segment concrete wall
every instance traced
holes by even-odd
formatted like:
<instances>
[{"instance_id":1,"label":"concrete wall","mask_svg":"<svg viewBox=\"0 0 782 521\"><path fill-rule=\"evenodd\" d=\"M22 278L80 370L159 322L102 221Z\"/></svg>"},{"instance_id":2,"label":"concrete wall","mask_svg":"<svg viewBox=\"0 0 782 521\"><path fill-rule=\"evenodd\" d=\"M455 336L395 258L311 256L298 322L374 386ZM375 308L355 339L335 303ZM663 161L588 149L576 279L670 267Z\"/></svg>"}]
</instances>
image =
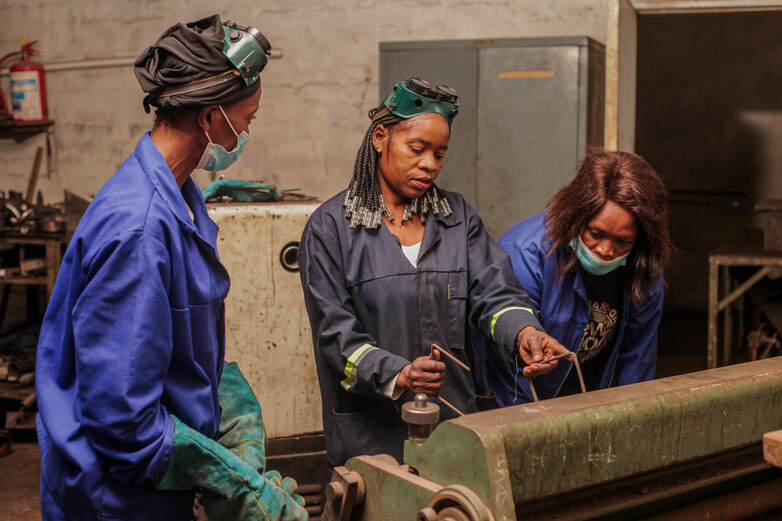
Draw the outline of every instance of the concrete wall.
<instances>
[{"instance_id":1,"label":"concrete wall","mask_svg":"<svg viewBox=\"0 0 782 521\"><path fill-rule=\"evenodd\" d=\"M258 120L253 124L251 139L242 157L225 175L232 178L258 179L326 198L347 186L356 149L368 124L367 110L378 103L378 45L380 41L584 35L606 42L606 0L398 0L394 2L374 0L290 0L283 2L228 0L219 4L221 17L258 26L284 56L271 62L263 74L264 88ZM55 119L49 172L38 182L48 204L62 200L63 187L82 195L94 194L133 149L138 137L151 127L152 117L144 113L141 104L142 95L130 66L56 71L47 74L51 118ZM3 0L0 21L0 52L17 49L19 38L38 39L43 63L136 56L167 27L176 21L190 21L215 13L214 3L201 0L188 1L136 0L121 2L82 0L55 2L48 0ZM0 140L0 190L25 191L37 145L47 147L45 134L17 143ZM193 176L202 186L210 181L206 172ZM0 85L8 92L8 76L0 77Z\"/></svg>"}]
</instances>

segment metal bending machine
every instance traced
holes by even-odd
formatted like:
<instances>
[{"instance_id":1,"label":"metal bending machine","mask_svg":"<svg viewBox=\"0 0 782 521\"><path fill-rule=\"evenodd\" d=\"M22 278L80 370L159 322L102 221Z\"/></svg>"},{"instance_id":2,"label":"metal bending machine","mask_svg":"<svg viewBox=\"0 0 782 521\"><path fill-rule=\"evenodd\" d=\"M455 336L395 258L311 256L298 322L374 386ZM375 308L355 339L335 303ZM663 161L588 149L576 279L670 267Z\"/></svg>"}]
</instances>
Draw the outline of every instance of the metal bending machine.
<instances>
[{"instance_id":1,"label":"metal bending machine","mask_svg":"<svg viewBox=\"0 0 782 521\"><path fill-rule=\"evenodd\" d=\"M653 520L744 519L782 507L782 469L764 461L763 434L782 429L782 361L780 357L567 397L468 415L439 424L428 438L419 433L406 442L403 466L389 456L363 456L350 459L345 466L336 468L326 491L327 500L323 519L345 521L436 521L585 520Z\"/></svg>"}]
</instances>

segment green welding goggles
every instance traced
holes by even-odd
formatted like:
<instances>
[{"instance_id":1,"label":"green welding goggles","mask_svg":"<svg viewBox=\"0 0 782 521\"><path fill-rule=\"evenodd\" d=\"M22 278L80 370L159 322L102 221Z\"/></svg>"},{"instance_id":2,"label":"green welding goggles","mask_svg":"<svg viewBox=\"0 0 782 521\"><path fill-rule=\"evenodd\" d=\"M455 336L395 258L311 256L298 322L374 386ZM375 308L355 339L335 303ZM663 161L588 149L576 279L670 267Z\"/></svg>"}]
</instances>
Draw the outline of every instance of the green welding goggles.
<instances>
[{"instance_id":1,"label":"green welding goggles","mask_svg":"<svg viewBox=\"0 0 782 521\"><path fill-rule=\"evenodd\" d=\"M406 119L423 113L438 113L446 118L450 126L459 109L458 92L453 88L439 84L434 87L425 80L415 77L411 77L396 85L392 94L385 100L384 104L393 114Z\"/></svg>"},{"instance_id":2,"label":"green welding goggles","mask_svg":"<svg viewBox=\"0 0 782 521\"><path fill-rule=\"evenodd\" d=\"M229 20L223 24L224 28L224 46L223 53L231 63L239 72L246 85L254 83L266 65L271 54L271 45L261 32L251 26L241 26Z\"/></svg>"}]
</instances>

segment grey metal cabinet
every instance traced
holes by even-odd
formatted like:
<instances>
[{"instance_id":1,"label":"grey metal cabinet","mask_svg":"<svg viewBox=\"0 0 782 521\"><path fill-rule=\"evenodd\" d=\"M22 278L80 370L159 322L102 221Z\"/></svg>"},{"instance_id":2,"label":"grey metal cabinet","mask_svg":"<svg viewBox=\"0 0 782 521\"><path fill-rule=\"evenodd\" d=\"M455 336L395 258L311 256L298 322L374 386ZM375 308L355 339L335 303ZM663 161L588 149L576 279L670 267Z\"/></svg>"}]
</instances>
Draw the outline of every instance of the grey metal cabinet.
<instances>
[{"instance_id":1,"label":"grey metal cabinet","mask_svg":"<svg viewBox=\"0 0 782 521\"><path fill-rule=\"evenodd\" d=\"M434 84L443 82L460 92L460 113L455 120L445 166L437 182L439 186L462 193L482 217L490 234L497 240L513 223L543 210L548 199L571 178L588 145L603 145L605 46L586 37L397 42L380 42L380 96L386 96L396 83L410 76L418 76Z\"/></svg>"}]
</instances>

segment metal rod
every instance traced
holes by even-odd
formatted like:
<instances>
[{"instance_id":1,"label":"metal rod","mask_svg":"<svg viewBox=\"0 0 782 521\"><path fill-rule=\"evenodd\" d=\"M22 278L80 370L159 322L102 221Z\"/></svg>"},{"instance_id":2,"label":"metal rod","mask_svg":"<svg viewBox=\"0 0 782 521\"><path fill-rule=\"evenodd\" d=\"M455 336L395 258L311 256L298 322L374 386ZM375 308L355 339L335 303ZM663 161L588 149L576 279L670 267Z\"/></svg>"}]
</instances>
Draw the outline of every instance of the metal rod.
<instances>
[{"instance_id":1,"label":"metal rod","mask_svg":"<svg viewBox=\"0 0 782 521\"><path fill-rule=\"evenodd\" d=\"M36 151L33 168L29 180L26 201L27 205L32 205L35 190L43 153L43 147L38 147Z\"/></svg>"},{"instance_id":2,"label":"metal rod","mask_svg":"<svg viewBox=\"0 0 782 521\"><path fill-rule=\"evenodd\" d=\"M569 351L568 352L560 354L536 363L543 364L549 363L568 356L572 356L574 365L575 365L582 393L586 393L585 383L583 377L578 358L575 352ZM530 386L531 394L532 392L533 401L537 402L539 399L535 389L533 380L531 376L527 376Z\"/></svg>"},{"instance_id":3,"label":"metal rod","mask_svg":"<svg viewBox=\"0 0 782 521\"><path fill-rule=\"evenodd\" d=\"M450 408L460 416L464 416L464 414L460 410L450 403L445 399L440 396L436 397L444 404Z\"/></svg>"},{"instance_id":4,"label":"metal rod","mask_svg":"<svg viewBox=\"0 0 782 521\"><path fill-rule=\"evenodd\" d=\"M578 359L578 357L574 355L574 365L575 365L582 393L586 393L585 383L583 377L582 373Z\"/></svg>"},{"instance_id":5,"label":"metal rod","mask_svg":"<svg viewBox=\"0 0 782 521\"><path fill-rule=\"evenodd\" d=\"M323 490L322 484L305 484L296 487L295 493L302 496L320 494Z\"/></svg>"},{"instance_id":6,"label":"metal rod","mask_svg":"<svg viewBox=\"0 0 782 521\"><path fill-rule=\"evenodd\" d=\"M453 355L447 351L436 344L432 344L432 349L435 349L449 358L461 367L467 371L471 371L470 367L465 364L459 360Z\"/></svg>"},{"instance_id":7,"label":"metal rod","mask_svg":"<svg viewBox=\"0 0 782 521\"><path fill-rule=\"evenodd\" d=\"M533 399L534 403L535 402L539 401L539 399L536 392L533 381L531 376L527 376L527 377L530 387Z\"/></svg>"},{"instance_id":8,"label":"metal rod","mask_svg":"<svg viewBox=\"0 0 782 521\"><path fill-rule=\"evenodd\" d=\"M723 365L729 365L731 357L733 333L733 306L729 302L726 306L723 312L723 357L722 355ZM721 275L722 279L723 295L727 295L731 294L732 286L732 279L729 267L723 265Z\"/></svg>"},{"instance_id":9,"label":"metal rod","mask_svg":"<svg viewBox=\"0 0 782 521\"><path fill-rule=\"evenodd\" d=\"M719 283L719 263L714 259L710 257L709 266L708 304L707 363L707 369L717 368L718 333L717 331L718 325L718 319L719 311L718 307L719 299L718 291Z\"/></svg>"},{"instance_id":10,"label":"metal rod","mask_svg":"<svg viewBox=\"0 0 782 521\"><path fill-rule=\"evenodd\" d=\"M571 351L568 351L568 352L557 355L541 361L539 362L534 362L532 363L541 364L546 364L559 359L569 356L574 356L575 358L575 353Z\"/></svg>"},{"instance_id":11,"label":"metal rod","mask_svg":"<svg viewBox=\"0 0 782 521\"><path fill-rule=\"evenodd\" d=\"M782 479L777 479L760 484L685 506L643 519L642 521L704 521L709 520L728 521L741 520L756 516L782 507L782 496L778 493L782 485Z\"/></svg>"}]
</instances>

